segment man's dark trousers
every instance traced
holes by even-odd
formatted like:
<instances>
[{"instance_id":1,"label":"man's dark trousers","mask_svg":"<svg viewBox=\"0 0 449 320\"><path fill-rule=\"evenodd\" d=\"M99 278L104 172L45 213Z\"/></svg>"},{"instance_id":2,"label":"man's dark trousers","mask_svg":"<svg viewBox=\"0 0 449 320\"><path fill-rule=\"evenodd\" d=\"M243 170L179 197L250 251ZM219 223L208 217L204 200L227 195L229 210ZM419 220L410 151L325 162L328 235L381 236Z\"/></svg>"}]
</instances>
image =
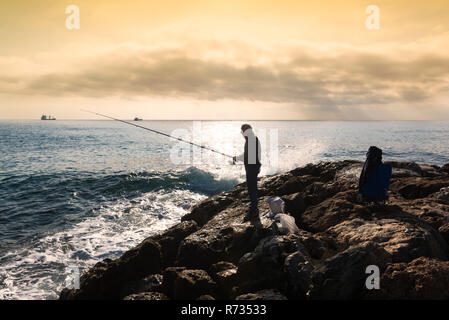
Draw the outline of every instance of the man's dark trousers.
<instances>
[{"instance_id":1,"label":"man's dark trousers","mask_svg":"<svg viewBox=\"0 0 449 320\"><path fill-rule=\"evenodd\" d=\"M245 165L246 175L246 179L249 197L250 198L250 202L249 211L252 212L256 211L258 204L258 196L257 179L259 172L260 174L260 169L261 165L259 164L254 164L250 165Z\"/></svg>"}]
</instances>

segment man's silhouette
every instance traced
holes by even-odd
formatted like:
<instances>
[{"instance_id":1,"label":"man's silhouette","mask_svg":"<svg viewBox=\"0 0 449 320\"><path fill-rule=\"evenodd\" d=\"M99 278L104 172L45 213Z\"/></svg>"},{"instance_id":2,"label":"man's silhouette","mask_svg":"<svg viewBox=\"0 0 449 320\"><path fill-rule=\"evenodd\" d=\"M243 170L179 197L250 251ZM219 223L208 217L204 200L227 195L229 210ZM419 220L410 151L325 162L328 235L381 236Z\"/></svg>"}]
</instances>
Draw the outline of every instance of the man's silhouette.
<instances>
[{"instance_id":1,"label":"man's silhouette","mask_svg":"<svg viewBox=\"0 0 449 320\"><path fill-rule=\"evenodd\" d=\"M233 158L234 162L239 161L243 161L245 166L247 187L250 201L249 209L245 217L245 220L249 220L254 217L258 216L258 200L257 177L260 172L261 164L260 162L261 148L259 140L255 135L250 125L244 124L241 128L241 132L245 140L244 154L237 156Z\"/></svg>"}]
</instances>

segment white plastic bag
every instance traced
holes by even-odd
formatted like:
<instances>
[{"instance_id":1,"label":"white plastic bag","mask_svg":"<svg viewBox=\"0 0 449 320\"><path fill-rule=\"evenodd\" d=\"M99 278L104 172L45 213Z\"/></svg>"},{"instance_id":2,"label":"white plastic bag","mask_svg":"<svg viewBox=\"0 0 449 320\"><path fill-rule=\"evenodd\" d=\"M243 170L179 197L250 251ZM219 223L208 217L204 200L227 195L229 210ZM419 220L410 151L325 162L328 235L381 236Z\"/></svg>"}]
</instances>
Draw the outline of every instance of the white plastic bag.
<instances>
[{"instance_id":1,"label":"white plastic bag","mask_svg":"<svg viewBox=\"0 0 449 320\"><path fill-rule=\"evenodd\" d=\"M295 218L286 214L277 214L274 218L274 223L273 227L274 227L276 233L282 235L293 234L297 234L299 233L299 229L296 224L295 222Z\"/></svg>"}]
</instances>

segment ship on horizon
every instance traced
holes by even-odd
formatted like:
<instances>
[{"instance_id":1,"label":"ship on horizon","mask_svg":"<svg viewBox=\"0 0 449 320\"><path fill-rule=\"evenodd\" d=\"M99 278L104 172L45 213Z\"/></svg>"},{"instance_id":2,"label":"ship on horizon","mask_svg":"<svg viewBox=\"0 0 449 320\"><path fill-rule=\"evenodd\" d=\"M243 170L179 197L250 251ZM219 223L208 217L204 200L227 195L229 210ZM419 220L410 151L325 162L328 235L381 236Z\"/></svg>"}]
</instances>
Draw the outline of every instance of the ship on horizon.
<instances>
[{"instance_id":1,"label":"ship on horizon","mask_svg":"<svg viewBox=\"0 0 449 320\"><path fill-rule=\"evenodd\" d=\"M42 115L41 118L41 120L56 120L56 118L51 116L52 115Z\"/></svg>"}]
</instances>

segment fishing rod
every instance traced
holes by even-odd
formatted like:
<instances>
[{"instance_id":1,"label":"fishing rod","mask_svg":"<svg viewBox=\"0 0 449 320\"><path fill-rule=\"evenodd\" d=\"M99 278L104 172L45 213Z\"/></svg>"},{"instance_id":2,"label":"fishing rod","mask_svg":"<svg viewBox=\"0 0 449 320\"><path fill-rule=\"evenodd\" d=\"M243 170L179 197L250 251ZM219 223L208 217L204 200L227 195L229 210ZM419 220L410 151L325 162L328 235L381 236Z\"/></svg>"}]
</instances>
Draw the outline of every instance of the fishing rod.
<instances>
[{"instance_id":1,"label":"fishing rod","mask_svg":"<svg viewBox=\"0 0 449 320\"><path fill-rule=\"evenodd\" d=\"M217 153L222 155L233 159L234 157L208 147L194 143L190 141L182 140L184 139L174 137L168 134L155 130L139 125L123 120L114 118L103 114L98 113L83 109L80 110L86 112L93 114L107 118L120 122L134 126L158 134L189 144L212 152Z\"/></svg>"}]
</instances>

